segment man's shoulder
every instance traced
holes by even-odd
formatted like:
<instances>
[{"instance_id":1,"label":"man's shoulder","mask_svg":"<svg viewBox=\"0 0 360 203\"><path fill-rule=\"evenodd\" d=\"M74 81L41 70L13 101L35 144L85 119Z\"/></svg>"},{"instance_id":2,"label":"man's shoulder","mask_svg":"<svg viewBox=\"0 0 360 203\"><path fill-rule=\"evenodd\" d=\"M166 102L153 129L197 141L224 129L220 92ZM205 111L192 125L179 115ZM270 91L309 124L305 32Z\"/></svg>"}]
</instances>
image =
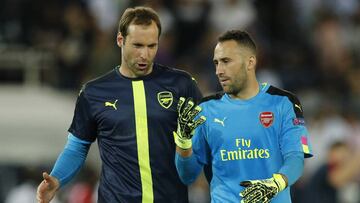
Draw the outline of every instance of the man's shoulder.
<instances>
[{"instance_id":1,"label":"man's shoulder","mask_svg":"<svg viewBox=\"0 0 360 203\"><path fill-rule=\"evenodd\" d=\"M113 69L97 77L92 79L85 83L90 85L92 84L95 84L100 83L111 80L113 80L116 75L116 68Z\"/></svg>"},{"instance_id":2,"label":"man's shoulder","mask_svg":"<svg viewBox=\"0 0 360 203\"><path fill-rule=\"evenodd\" d=\"M297 96L292 92L290 91L279 88L272 86L271 86L267 89L266 93L267 93L272 96L280 96L280 100L278 101L279 105L280 103L292 106L292 107L294 110L297 117L302 118L303 118L303 111L301 103Z\"/></svg>"},{"instance_id":3,"label":"man's shoulder","mask_svg":"<svg viewBox=\"0 0 360 203\"><path fill-rule=\"evenodd\" d=\"M160 70L162 72L164 77L177 77L187 79L193 79L190 73L187 72L183 70L176 68L168 66L161 64L157 63L155 64L159 71Z\"/></svg>"},{"instance_id":4,"label":"man's shoulder","mask_svg":"<svg viewBox=\"0 0 360 203\"><path fill-rule=\"evenodd\" d=\"M296 95L292 92L278 87L272 86L274 85L269 85L269 87L266 91L266 93L270 94L271 95L285 96L290 97L296 97Z\"/></svg>"},{"instance_id":5,"label":"man's shoulder","mask_svg":"<svg viewBox=\"0 0 360 203\"><path fill-rule=\"evenodd\" d=\"M226 93L222 92L217 92L215 93L210 95L203 98L202 99L200 102L200 104L204 104L212 101L216 101L221 99L224 95Z\"/></svg>"},{"instance_id":6,"label":"man's shoulder","mask_svg":"<svg viewBox=\"0 0 360 203\"><path fill-rule=\"evenodd\" d=\"M293 92L283 89L270 85L268 89L266 91L267 94L274 96L281 96L285 98L287 98L293 103L299 103L299 99L298 98Z\"/></svg>"},{"instance_id":7,"label":"man's shoulder","mask_svg":"<svg viewBox=\"0 0 360 203\"><path fill-rule=\"evenodd\" d=\"M81 89L81 92L87 90L91 89L98 86L99 84L108 83L112 81L116 78L117 73L116 72L116 68L113 69L105 73L104 74L90 80L84 83Z\"/></svg>"}]
</instances>

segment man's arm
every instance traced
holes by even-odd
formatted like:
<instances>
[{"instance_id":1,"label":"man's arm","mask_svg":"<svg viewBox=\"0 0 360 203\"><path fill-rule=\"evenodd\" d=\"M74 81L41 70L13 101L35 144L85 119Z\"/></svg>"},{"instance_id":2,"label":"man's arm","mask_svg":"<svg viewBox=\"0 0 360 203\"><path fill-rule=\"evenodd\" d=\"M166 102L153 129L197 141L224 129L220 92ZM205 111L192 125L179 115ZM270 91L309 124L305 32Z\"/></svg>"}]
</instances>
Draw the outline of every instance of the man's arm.
<instances>
[{"instance_id":1,"label":"man's arm","mask_svg":"<svg viewBox=\"0 0 360 203\"><path fill-rule=\"evenodd\" d=\"M183 149L177 146L176 145L176 150L177 154L181 156L182 157L186 158L189 157L193 154L192 147L188 149Z\"/></svg>"},{"instance_id":2,"label":"man's arm","mask_svg":"<svg viewBox=\"0 0 360 203\"><path fill-rule=\"evenodd\" d=\"M200 125L204 123L206 119L204 116L200 116L197 120L194 120L196 116L200 113L202 107L195 105L191 98L186 100L182 96L179 100L177 109L178 111L178 124L177 131L173 132L174 138L176 145L176 153L175 162L177 170L181 180L185 184L189 184L194 181L199 174L202 168L202 164L198 163L196 156L193 155L192 148L192 141L191 139L194 134L195 129Z\"/></svg>"},{"instance_id":3,"label":"man's arm","mask_svg":"<svg viewBox=\"0 0 360 203\"><path fill-rule=\"evenodd\" d=\"M43 176L44 180L39 184L37 191L37 198L38 202L43 203L48 203L52 200L55 195L57 190L71 180L80 169L84 163L91 143L87 141L82 140L69 133L68 140L63 151L59 156L50 175L45 172L44 171Z\"/></svg>"},{"instance_id":4,"label":"man's arm","mask_svg":"<svg viewBox=\"0 0 360 203\"><path fill-rule=\"evenodd\" d=\"M175 157L175 163L179 176L181 180L184 184L188 185L194 182L197 178L201 171L203 167L203 164L199 163L195 155L191 153L191 155L185 157L178 153L178 150ZM193 151L191 150L186 150L189 151Z\"/></svg>"},{"instance_id":5,"label":"man's arm","mask_svg":"<svg viewBox=\"0 0 360 203\"><path fill-rule=\"evenodd\" d=\"M288 186L290 186L294 184L301 176L303 172L304 166L304 153L302 152L290 152L284 155L284 163L282 167L280 168L279 173L285 176L287 183Z\"/></svg>"}]
</instances>

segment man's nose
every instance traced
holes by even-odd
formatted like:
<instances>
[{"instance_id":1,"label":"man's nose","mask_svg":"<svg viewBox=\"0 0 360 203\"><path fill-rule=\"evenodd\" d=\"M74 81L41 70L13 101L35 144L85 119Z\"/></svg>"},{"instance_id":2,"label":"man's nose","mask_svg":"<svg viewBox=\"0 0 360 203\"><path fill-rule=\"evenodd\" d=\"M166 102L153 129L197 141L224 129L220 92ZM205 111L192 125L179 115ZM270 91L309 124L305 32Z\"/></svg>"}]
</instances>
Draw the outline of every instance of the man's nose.
<instances>
[{"instance_id":1,"label":"man's nose","mask_svg":"<svg viewBox=\"0 0 360 203\"><path fill-rule=\"evenodd\" d=\"M219 63L216 67L216 75L224 74L224 70L223 66Z\"/></svg>"},{"instance_id":2,"label":"man's nose","mask_svg":"<svg viewBox=\"0 0 360 203\"><path fill-rule=\"evenodd\" d=\"M141 49L140 53L140 57L146 59L148 58L149 54L149 49L147 47L143 47L145 48Z\"/></svg>"}]
</instances>

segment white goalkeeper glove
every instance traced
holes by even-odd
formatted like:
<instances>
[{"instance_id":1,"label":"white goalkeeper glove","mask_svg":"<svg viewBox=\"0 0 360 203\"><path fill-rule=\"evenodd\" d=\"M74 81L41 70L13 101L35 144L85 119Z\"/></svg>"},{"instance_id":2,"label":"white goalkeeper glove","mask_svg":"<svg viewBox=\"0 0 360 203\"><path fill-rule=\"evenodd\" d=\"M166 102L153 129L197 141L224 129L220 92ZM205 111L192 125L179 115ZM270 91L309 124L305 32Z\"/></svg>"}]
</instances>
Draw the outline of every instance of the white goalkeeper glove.
<instances>
[{"instance_id":1,"label":"white goalkeeper glove","mask_svg":"<svg viewBox=\"0 0 360 203\"><path fill-rule=\"evenodd\" d=\"M241 203L269 203L273 197L283 190L287 187L287 182L286 177L282 177L284 176L280 174L273 174L273 177L268 179L258 180L252 180L242 181L240 184L241 186L246 187L240 194L242 198Z\"/></svg>"},{"instance_id":2,"label":"white goalkeeper glove","mask_svg":"<svg viewBox=\"0 0 360 203\"><path fill-rule=\"evenodd\" d=\"M201 117L196 120L193 119L200 113L201 109L202 110L200 106L195 106L195 105L192 99L190 98L186 100L185 99L184 97L180 97L177 108L178 114L178 122L177 131L173 133L174 138L176 145L182 149L189 149L192 147L192 143L191 139L194 133L195 128L204 123L206 119L204 116L199 116Z\"/></svg>"}]
</instances>

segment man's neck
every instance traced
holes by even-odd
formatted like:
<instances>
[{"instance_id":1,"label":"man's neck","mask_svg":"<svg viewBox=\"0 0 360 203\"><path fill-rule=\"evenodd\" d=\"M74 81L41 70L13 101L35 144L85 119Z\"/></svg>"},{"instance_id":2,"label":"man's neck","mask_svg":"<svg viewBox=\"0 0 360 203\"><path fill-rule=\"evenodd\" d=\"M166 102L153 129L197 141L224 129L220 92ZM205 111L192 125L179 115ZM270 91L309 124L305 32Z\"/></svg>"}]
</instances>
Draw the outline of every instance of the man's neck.
<instances>
[{"instance_id":1,"label":"man's neck","mask_svg":"<svg viewBox=\"0 0 360 203\"><path fill-rule=\"evenodd\" d=\"M259 92L260 88L259 89L259 84L256 79L249 83L247 87L246 87L241 91L236 94L230 94L229 96L232 98L236 99L247 100L252 98L256 96Z\"/></svg>"},{"instance_id":2,"label":"man's neck","mask_svg":"<svg viewBox=\"0 0 360 203\"><path fill-rule=\"evenodd\" d=\"M126 66L127 65L121 64L119 68L119 70L120 74L128 78L136 78L148 75L153 71L153 63L152 66L149 70L148 73L147 73L144 75L137 75Z\"/></svg>"}]
</instances>

